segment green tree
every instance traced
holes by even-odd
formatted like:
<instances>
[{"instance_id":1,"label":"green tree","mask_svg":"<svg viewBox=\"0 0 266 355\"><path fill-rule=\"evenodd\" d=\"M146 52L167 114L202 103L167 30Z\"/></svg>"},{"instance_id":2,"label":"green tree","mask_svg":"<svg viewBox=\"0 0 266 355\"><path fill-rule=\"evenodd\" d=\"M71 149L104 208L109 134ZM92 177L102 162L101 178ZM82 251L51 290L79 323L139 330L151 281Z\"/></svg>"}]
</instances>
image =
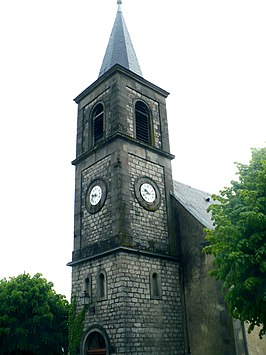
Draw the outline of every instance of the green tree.
<instances>
[{"instance_id":1,"label":"green tree","mask_svg":"<svg viewBox=\"0 0 266 355\"><path fill-rule=\"evenodd\" d=\"M32 277L28 274L22 274L14 278L0 280L0 353L3 355L14 354L18 355L23 354L55 355L67 353L68 332L67 323L69 304L65 297L55 292L52 283L43 278L41 274L37 274Z\"/></svg>"},{"instance_id":2,"label":"green tree","mask_svg":"<svg viewBox=\"0 0 266 355\"><path fill-rule=\"evenodd\" d=\"M221 191L219 195L213 196L218 202L209 207L214 223L214 229L206 229L207 239L210 243L203 251L214 256L213 268L210 273L218 279L222 280L225 298L232 316L244 322L249 322L249 333L253 330L255 326L260 326L260 337L266 334L266 148L252 149L252 157L248 165L237 163L239 180L231 182L231 186Z\"/></svg>"}]
</instances>

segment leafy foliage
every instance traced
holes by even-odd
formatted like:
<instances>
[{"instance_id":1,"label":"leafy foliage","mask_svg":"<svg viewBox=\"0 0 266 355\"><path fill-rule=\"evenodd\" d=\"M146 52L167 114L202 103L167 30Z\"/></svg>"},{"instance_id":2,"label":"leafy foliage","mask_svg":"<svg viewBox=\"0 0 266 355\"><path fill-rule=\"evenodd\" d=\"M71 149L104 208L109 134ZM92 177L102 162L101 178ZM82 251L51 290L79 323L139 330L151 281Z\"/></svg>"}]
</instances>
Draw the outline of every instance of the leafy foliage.
<instances>
[{"instance_id":1,"label":"leafy foliage","mask_svg":"<svg viewBox=\"0 0 266 355\"><path fill-rule=\"evenodd\" d=\"M266 334L266 148L252 149L252 158L249 165L237 164L238 169L239 181L231 181L231 187L223 189L218 196L212 196L219 202L209 207L214 223L214 229L207 229L207 239L210 243L203 251L214 256L214 263L211 274L222 281L226 299L231 314L234 318L249 322L249 333L253 330L255 326L260 326L260 337Z\"/></svg>"},{"instance_id":2,"label":"leafy foliage","mask_svg":"<svg viewBox=\"0 0 266 355\"><path fill-rule=\"evenodd\" d=\"M71 304L69 308L69 331L68 335L69 343L69 354L72 355L76 355L78 349L80 345L81 339L83 333L85 314L86 310L85 306L78 314L77 310L77 306L76 297L73 297L72 300Z\"/></svg>"},{"instance_id":3,"label":"leafy foliage","mask_svg":"<svg viewBox=\"0 0 266 355\"><path fill-rule=\"evenodd\" d=\"M44 279L41 274L37 274L32 277L28 274L22 274L14 278L0 280L0 353L4 355L7 354L26 354L55 355L67 353L67 320L69 304L65 297L56 293L53 289L53 284Z\"/></svg>"}]
</instances>

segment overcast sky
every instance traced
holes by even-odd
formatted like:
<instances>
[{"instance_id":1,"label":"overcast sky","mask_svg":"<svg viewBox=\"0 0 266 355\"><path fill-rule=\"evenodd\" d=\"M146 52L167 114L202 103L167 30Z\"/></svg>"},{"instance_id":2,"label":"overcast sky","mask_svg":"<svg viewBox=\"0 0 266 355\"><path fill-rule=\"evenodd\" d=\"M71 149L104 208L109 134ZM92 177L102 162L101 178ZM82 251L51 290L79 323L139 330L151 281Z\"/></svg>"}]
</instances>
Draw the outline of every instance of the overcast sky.
<instances>
[{"instance_id":1,"label":"overcast sky","mask_svg":"<svg viewBox=\"0 0 266 355\"><path fill-rule=\"evenodd\" d=\"M116 0L0 0L0 143L1 165L0 191L1 201L0 278L19 275L25 271L33 275L39 271L50 281L54 283L56 291L69 296L71 287L70 270L66 265L71 259L73 232L74 184L74 168L71 163L75 156L76 117L77 108L72 99L97 79L116 13ZM170 92L167 105L172 154L176 156L172 166L174 179L205 191L217 193L233 179L235 170L234 161L249 163L251 147L265 146L266 118L266 0L123 0L122 10L145 79Z\"/></svg>"}]
</instances>

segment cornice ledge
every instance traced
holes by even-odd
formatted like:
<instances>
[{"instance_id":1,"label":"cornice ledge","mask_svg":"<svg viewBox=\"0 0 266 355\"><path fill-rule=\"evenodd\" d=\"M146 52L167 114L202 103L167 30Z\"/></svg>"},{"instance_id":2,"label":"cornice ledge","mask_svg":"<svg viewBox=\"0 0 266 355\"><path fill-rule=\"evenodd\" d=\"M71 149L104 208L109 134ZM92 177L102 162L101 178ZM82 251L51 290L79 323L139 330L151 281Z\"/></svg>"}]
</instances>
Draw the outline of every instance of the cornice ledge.
<instances>
[{"instance_id":1,"label":"cornice ledge","mask_svg":"<svg viewBox=\"0 0 266 355\"><path fill-rule=\"evenodd\" d=\"M101 257L107 256L114 253L124 252L138 255L147 256L153 258L159 258L163 260L167 260L171 261L178 262L180 261L180 257L171 255L157 253L145 251L146 250L134 249L135 248L120 246L122 247L117 247L109 250L77 260L67 263L67 266L74 266L81 263Z\"/></svg>"},{"instance_id":2,"label":"cornice ledge","mask_svg":"<svg viewBox=\"0 0 266 355\"><path fill-rule=\"evenodd\" d=\"M160 94L164 97L166 98L169 94L167 91L152 83L145 79L141 76L122 66L118 64L116 64L112 67L95 81L74 99L75 102L78 103L85 97L93 90L103 82L105 81L114 74L114 73L119 72L135 80L143 85L148 87L152 89Z\"/></svg>"},{"instance_id":3,"label":"cornice ledge","mask_svg":"<svg viewBox=\"0 0 266 355\"><path fill-rule=\"evenodd\" d=\"M73 160L71 163L75 166L82 161L88 157L93 154L99 149L103 148L105 145L109 144L115 140L119 138L131 143L138 145L138 146L148 150L152 151L157 154L172 160L176 157L170 153L167 152L157 148L145 143L139 141L127 135L120 132L118 132L109 137L100 144L88 151L84 153L80 156Z\"/></svg>"}]
</instances>

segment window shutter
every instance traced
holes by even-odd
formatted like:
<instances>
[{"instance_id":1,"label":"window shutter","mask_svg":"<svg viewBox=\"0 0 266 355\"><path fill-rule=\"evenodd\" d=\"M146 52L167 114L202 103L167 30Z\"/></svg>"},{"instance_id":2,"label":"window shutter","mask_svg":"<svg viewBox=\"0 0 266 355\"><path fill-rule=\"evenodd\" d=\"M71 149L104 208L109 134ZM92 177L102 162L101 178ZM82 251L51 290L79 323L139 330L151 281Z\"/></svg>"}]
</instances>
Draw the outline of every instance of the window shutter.
<instances>
[{"instance_id":1,"label":"window shutter","mask_svg":"<svg viewBox=\"0 0 266 355\"><path fill-rule=\"evenodd\" d=\"M92 117L93 123L93 130L94 144L95 144L103 138L104 126L104 109L102 104L97 104L93 111Z\"/></svg>"},{"instance_id":2,"label":"window shutter","mask_svg":"<svg viewBox=\"0 0 266 355\"><path fill-rule=\"evenodd\" d=\"M151 143L150 134L150 119L149 110L147 106L142 102L138 101L135 106L135 114L136 134L136 138L141 141L145 143L149 144Z\"/></svg>"}]
</instances>

